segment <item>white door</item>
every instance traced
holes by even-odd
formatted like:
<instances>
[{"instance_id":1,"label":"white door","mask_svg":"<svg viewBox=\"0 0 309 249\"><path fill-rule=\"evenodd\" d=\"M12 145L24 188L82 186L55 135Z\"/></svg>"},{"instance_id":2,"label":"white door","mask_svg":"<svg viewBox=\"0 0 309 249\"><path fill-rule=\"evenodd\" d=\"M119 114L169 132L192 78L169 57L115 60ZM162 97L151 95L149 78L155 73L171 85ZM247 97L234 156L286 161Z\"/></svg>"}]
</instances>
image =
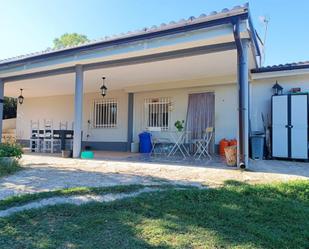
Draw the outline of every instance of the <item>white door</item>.
<instances>
[{"instance_id":1,"label":"white door","mask_svg":"<svg viewBox=\"0 0 309 249\"><path fill-rule=\"evenodd\" d=\"M273 96L272 105L272 151L273 157L280 157L287 158L288 156L288 130L286 126L288 123L288 99L286 95L281 95L283 96Z\"/></svg>"},{"instance_id":2,"label":"white door","mask_svg":"<svg viewBox=\"0 0 309 249\"><path fill-rule=\"evenodd\" d=\"M297 159L307 159L308 155L308 137L307 132L308 126L307 95L291 95L291 126L292 124L291 133L291 157Z\"/></svg>"}]
</instances>

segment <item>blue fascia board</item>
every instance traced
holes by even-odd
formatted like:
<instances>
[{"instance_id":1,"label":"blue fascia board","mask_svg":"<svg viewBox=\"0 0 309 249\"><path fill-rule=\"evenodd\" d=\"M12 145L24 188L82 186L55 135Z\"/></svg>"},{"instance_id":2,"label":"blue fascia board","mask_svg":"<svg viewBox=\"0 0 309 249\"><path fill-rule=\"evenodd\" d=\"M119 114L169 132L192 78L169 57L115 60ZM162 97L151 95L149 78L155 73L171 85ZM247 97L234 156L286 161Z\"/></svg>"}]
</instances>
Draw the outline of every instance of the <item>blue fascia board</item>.
<instances>
[{"instance_id":1,"label":"blue fascia board","mask_svg":"<svg viewBox=\"0 0 309 249\"><path fill-rule=\"evenodd\" d=\"M253 25L253 23L250 13L248 13L248 19L249 27L251 31L252 35L252 39L256 50L257 56L261 56L261 52L260 47L258 42L258 38L257 33Z\"/></svg>"}]
</instances>

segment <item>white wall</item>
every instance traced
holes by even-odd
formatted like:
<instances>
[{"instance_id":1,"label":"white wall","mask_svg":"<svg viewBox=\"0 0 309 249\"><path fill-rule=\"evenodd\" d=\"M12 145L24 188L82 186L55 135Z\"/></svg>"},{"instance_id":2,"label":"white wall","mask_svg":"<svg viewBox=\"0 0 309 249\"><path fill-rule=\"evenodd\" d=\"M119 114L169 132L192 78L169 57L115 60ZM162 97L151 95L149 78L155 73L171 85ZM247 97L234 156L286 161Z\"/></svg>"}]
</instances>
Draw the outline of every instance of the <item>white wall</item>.
<instances>
[{"instance_id":1,"label":"white wall","mask_svg":"<svg viewBox=\"0 0 309 249\"><path fill-rule=\"evenodd\" d=\"M176 120L185 120L187 111L188 97L189 93L205 92L210 91L215 93L215 140L217 144L223 138L235 138L237 130L237 111L236 84L221 85L200 87L194 87L178 89L135 93L134 100L134 140L138 142L138 134L144 130L143 114L144 102L144 98L155 97L171 97L173 104L173 109L171 117L171 128L175 129L173 125ZM74 101L73 96L56 96L52 97L32 98L26 98L23 105L18 105L17 120L17 139L29 139L30 135L30 120L38 120L43 125L44 119L52 119L54 124L54 129L58 129L60 121L68 121L71 129L74 116ZM83 108L84 108L83 125L83 141L127 142L128 93L121 91L109 91L107 98L116 98L118 101L118 124L116 128L104 128L96 129L90 128L86 120L91 120L91 114L94 100L103 98L97 93L85 94ZM86 137L89 133L89 138Z\"/></svg>"},{"instance_id":2,"label":"white wall","mask_svg":"<svg viewBox=\"0 0 309 249\"><path fill-rule=\"evenodd\" d=\"M237 130L237 111L236 84L230 84L228 85L210 86L190 88L145 92L135 94L134 99L134 131L133 136L135 141L138 141L138 134L145 129L145 126L143 118L144 98L161 97L170 97L173 104L171 115L171 129L175 130L174 124L176 120L185 120L186 118L188 101L188 96L190 93L207 92L215 92L215 143L219 143L222 138L236 138Z\"/></svg>"},{"instance_id":3,"label":"white wall","mask_svg":"<svg viewBox=\"0 0 309 249\"><path fill-rule=\"evenodd\" d=\"M87 120L91 120L91 114L93 111L93 101L96 99L102 99L102 96L98 93L86 94L84 98L84 110L83 141L94 141L117 142L127 142L127 134L128 112L128 93L121 91L110 91L105 98L113 98L117 99L118 105L117 128L96 128L88 129ZM90 134L89 138L87 140L87 134Z\"/></svg>"},{"instance_id":4,"label":"white wall","mask_svg":"<svg viewBox=\"0 0 309 249\"><path fill-rule=\"evenodd\" d=\"M273 93L272 91L272 87L278 79L278 83L284 88L283 92L287 93L291 88L300 87L303 92L309 92L309 75L305 76L304 75L300 76L293 76L272 78L255 80L251 82L251 124L252 130L263 130L263 125L261 117L262 112L266 118L268 116L270 122L271 116L271 97Z\"/></svg>"},{"instance_id":5,"label":"white wall","mask_svg":"<svg viewBox=\"0 0 309 249\"><path fill-rule=\"evenodd\" d=\"M11 118L9 119L4 119L3 122L2 127L3 131L5 131L9 129L16 129L16 118Z\"/></svg>"},{"instance_id":6,"label":"white wall","mask_svg":"<svg viewBox=\"0 0 309 249\"><path fill-rule=\"evenodd\" d=\"M17 139L30 139L30 124L31 120L35 121L39 120L43 128L44 119L53 120L54 129L59 129L59 122L69 122L69 129L72 129L72 125L74 118L74 98L71 94L70 96L59 96L36 98L25 98L23 105L18 105L17 118ZM118 124L116 128L94 129L89 126L87 121L91 119L91 114L94 100L103 98L100 94L96 93L84 94L83 113L84 111L83 120L83 141L97 141L120 142L127 142L127 112L128 94L122 91L110 91L107 98L116 98L118 101ZM87 134L91 135L87 138Z\"/></svg>"}]
</instances>

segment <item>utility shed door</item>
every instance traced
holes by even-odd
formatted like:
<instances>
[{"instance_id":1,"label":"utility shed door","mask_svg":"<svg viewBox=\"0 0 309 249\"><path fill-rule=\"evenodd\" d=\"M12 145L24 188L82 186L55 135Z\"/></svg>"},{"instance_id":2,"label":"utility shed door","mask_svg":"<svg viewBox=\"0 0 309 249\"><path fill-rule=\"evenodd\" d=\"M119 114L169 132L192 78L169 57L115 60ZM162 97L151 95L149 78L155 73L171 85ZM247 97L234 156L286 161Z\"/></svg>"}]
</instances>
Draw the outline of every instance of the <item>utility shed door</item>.
<instances>
[{"instance_id":1,"label":"utility shed door","mask_svg":"<svg viewBox=\"0 0 309 249\"><path fill-rule=\"evenodd\" d=\"M288 156L288 130L286 126L288 125L288 99L286 95L281 95L283 96L273 96L272 103L272 153L273 157L278 157L287 158Z\"/></svg>"},{"instance_id":2,"label":"utility shed door","mask_svg":"<svg viewBox=\"0 0 309 249\"><path fill-rule=\"evenodd\" d=\"M308 122L308 115L307 106L308 108L307 99L307 95L291 95L291 151L291 158L298 159L306 159L308 156L307 140L308 140L307 136Z\"/></svg>"}]
</instances>

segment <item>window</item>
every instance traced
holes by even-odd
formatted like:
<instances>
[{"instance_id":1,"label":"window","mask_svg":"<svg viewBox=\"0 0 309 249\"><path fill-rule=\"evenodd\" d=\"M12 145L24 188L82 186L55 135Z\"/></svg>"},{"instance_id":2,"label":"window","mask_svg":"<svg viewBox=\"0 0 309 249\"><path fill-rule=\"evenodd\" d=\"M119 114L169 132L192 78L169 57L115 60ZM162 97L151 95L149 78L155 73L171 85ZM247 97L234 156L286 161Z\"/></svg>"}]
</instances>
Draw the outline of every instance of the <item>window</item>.
<instances>
[{"instance_id":1,"label":"window","mask_svg":"<svg viewBox=\"0 0 309 249\"><path fill-rule=\"evenodd\" d=\"M93 127L96 128L113 128L117 126L117 119L118 105L116 100L114 99L106 99L102 100L98 100L94 101L93 122Z\"/></svg>"},{"instance_id":2,"label":"window","mask_svg":"<svg viewBox=\"0 0 309 249\"><path fill-rule=\"evenodd\" d=\"M144 109L145 117L145 125L147 128L150 127L159 127L163 130L167 130L169 128L170 120L171 103L170 98L164 98L166 97L162 98L153 98L145 99L145 111Z\"/></svg>"}]
</instances>

